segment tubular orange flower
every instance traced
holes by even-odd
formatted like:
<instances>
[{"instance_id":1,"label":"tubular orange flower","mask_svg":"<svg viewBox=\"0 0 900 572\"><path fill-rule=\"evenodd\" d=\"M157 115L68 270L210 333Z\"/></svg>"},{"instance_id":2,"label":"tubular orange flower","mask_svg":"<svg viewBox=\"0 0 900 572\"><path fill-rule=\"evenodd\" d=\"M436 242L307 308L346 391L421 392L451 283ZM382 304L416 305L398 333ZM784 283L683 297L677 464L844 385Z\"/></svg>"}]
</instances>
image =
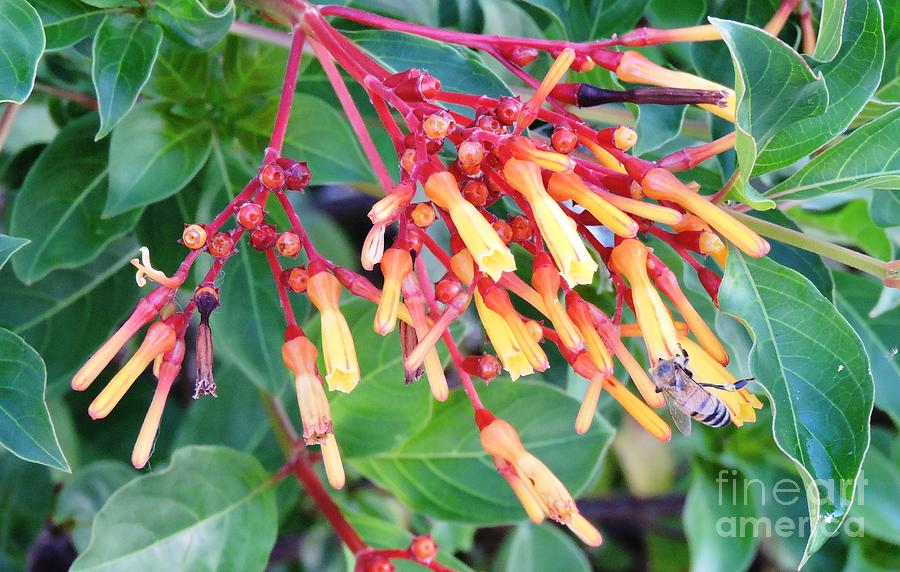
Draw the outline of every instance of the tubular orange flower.
<instances>
[{"instance_id":1,"label":"tubular orange flower","mask_svg":"<svg viewBox=\"0 0 900 572\"><path fill-rule=\"evenodd\" d=\"M667 170L659 168L654 168L647 172L641 182L641 186L646 195L657 200L666 200L676 203L705 221L745 253L754 257L760 257L768 253L770 247L767 241L730 215L705 198L692 191Z\"/></svg>"},{"instance_id":2,"label":"tubular orange flower","mask_svg":"<svg viewBox=\"0 0 900 572\"><path fill-rule=\"evenodd\" d=\"M381 266L384 277L384 284L374 320L374 330L383 336L395 329L400 303L400 292L402 280L412 271L412 260L408 250L399 248L390 248L384 255L381 262Z\"/></svg>"},{"instance_id":3,"label":"tubular orange flower","mask_svg":"<svg viewBox=\"0 0 900 572\"><path fill-rule=\"evenodd\" d=\"M410 352L404 364L405 368L409 370L416 368L423 364L429 352L433 351L436 343L453 321L463 313L468 306L470 298L469 292L462 292L449 303L441 316L424 335L420 336L418 345Z\"/></svg>"},{"instance_id":4,"label":"tubular orange flower","mask_svg":"<svg viewBox=\"0 0 900 572\"><path fill-rule=\"evenodd\" d=\"M321 333L327 381L330 389L349 393L355 388L361 377L354 342L348 325L339 308L339 300L341 289L339 281L332 275L325 271L319 271L308 278L307 292L310 300L317 308L321 316Z\"/></svg>"},{"instance_id":5,"label":"tubular orange flower","mask_svg":"<svg viewBox=\"0 0 900 572\"><path fill-rule=\"evenodd\" d=\"M561 80L574 61L576 53L570 47L562 50L532 96L521 108L516 119L518 132L524 131L534 120L547 97Z\"/></svg>"},{"instance_id":6,"label":"tubular orange flower","mask_svg":"<svg viewBox=\"0 0 900 572\"><path fill-rule=\"evenodd\" d=\"M547 193L544 188L539 167L532 163L516 159L511 159L504 164L503 175L510 185L522 194L531 207L535 220L563 278L573 287L579 284L590 284L598 266L589 253L578 235L576 224L562 210L559 206Z\"/></svg>"},{"instance_id":7,"label":"tubular orange flower","mask_svg":"<svg viewBox=\"0 0 900 572\"><path fill-rule=\"evenodd\" d=\"M494 463L503 464L496 460L505 461L520 478L520 482L541 508L542 512L551 519L567 526L585 543L592 546L598 546L601 542L600 533L580 515L573 498L564 485L541 461L525 449L515 429L506 421L495 418L484 410L480 410L489 416L486 423L480 425L481 443L486 452L496 458ZM530 515L534 511L532 506L528 511ZM527 510L529 504L523 503Z\"/></svg>"},{"instance_id":8,"label":"tubular orange flower","mask_svg":"<svg viewBox=\"0 0 900 572\"><path fill-rule=\"evenodd\" d=\"M732 384L737 380L735 376L703 350L703 348L685 336L680 336L679 340L689 357L688 369L692 372L695 381L726 386ZM745 387L735 391L722 390L714 388L706 387L709 391L723 402L728 409L733 423L740 427L746 422L754 422L756 418L755 410L762 408L762 403L751 393Z\"/></svg>"},{"instance_id":9,"label":"tubular orange flower","mask_svg":"<svg viewBox=\"0 0 900 572\"><path fill-rule=\"evenodd\" d=\"M431 175L425 185L425 193L434 202L449 212L451 218L460 236L481 270L496 280L500 278L503 272L515 270L515 261L512 254L490 225L474 206L463 198L458 188L455 178L449 172L443 171Z\"/></svg>"},{"instance_id":10,"label":"tubular orange flower","mask_svg":"<svg viewBox=\"0 0 900 572\"><path fill-rule=\"evenodd\" d=\"M636 239L627 239L615 247L611 253L610 260L615 269L627 278L631 287L636 316L646 345L651 364L655 365L658 360L672 358L680 353L675 325L668 310L651 282L647 272L647 263L648 255L647 248Z\"/></svg>"},{"instance_id":11,"label":"tubular orange flower","mask_svg":"<svg viewBox=\"0 0 900 572\"><path fill-rule=\"evenodd\" d=\"M486 334L505 369L509 372L513 382L521 376L531 375L535 371L523 352L511 330L501 316L487 307L480 293L476 290L474 294L476 309Z\"/></svg>"},{"instance_id":12,"label":"tubular orange flower","mask_svg":"<svg viewBox=\"0 0 900 572\"><path fill-rule=\"evenodd\" d=\"M518 313L513 307L510 299L507 293L488 278L481 278L478 283L478 289L487 307L498 315L506 324L516 341L521 351L533 369L544 372L549 366L549 360L539 345L530 334L525 324Z\"/></svg>"},{"instance_id":13,"label":"tubular orange flower","mask_svg":"<svg viewBox=\"0 0 900 572\"><path fill-rule=\"evenodd\" d=\"M567 312L583 337L587 351L597 368L604 374L611 374L613 370L613 363L609 352L596 328L593 318L590 305L586 302L574 291L569 291L566 296Z\"/></svg>"},{"instance_id":14,"label":"tubular orange flower","mask_svg":"<svg viewBox=\"0 0 900 572\"><path fill-rule=\"evenodd\" d=\"M532 283L540 294L543 304L543 311L551 321L562 343L571 351L576 352L581 350L584 346L584 341L577 327L572 321L565 308L560 302L558 295L560 284L559 274L546 253L537 253L534 258L534 269L532 277Z\"/></svg>"},{"instance_id":15,"label":"tubular orange flower","mask_svg":"<svg viewBox=\"0 0 900 572\"><path fill-rule=\"evenodd\" d=\"M725 107L721 107L711 104L700 104L699 107L734 123L736 102L734 91L721 85L688 73L666 69L654 63L640 53L632 51L628 51L623 53L615 72L618 77L626 82L647 84L665 87L722 91L727 94Z\"/></svg>"},{"instance_id":16,"label":"tubular orange flower","mask_svg":"<svg viewBox=\"0 0 900 572\"><path fill-rule=\"evenodd\" d=\"M368 216L373 225L366 237L361 253L361 263L364 268L371 271L381 259L384 249L384 236L386 227L396 220L415 195L415 187L407 183L401 183L393 188L391 192L374 204L370 210Z\"/></svg>"},{"instance_id":17,"label":"tubular orange flower","mask_svg":"<svg viewBox=\"0 0 900 572\"><path fill-rule=\"evenodd\" d=\"M583 207L589 212L601 223L614 233L625 238L630 238L636 236L638 229L638 224L627 215L587 187L579 176L574 173L557 173L550 177L547 187L547 191L556 201L572 200Z\"/></svg>"},{"instance_id":18,"label":"tubular orange flower","mask_svg":"<svg viewBox=\"0 0 900 572\"><path fill-rule=\"evenodd\" d=\"M574 161L566 155L556 152L541 150L536 148L533 143L526 138L521 136L515 138L508 146L510 152L514 158L531 162L541 167L557 173L571 171L575 165Z\"/></svg>"},{"instance_id":19,"label":"tubular orange flower","mask_svg":"<svg viewBox=\"0 0 900 572\"><path fill-rule=\"evenodd\" d=\"M129 339L156 316L160 310L174 296L174 291L160 286L139 302L131 315L121 327L96 351L73 377L71 384L72 388L77 391L82 391L88 388L102 371L118 353Z\"/></svg>"},{"instance_id":20,"label":"tubular orange flower","mask_svg":"<svg viewBox=\"0 0 900 572\"><path fill-rule=\"evenodd\" d=\"M589 381L588 389L583 397L575 423L575 431L579 434L585 434L589 430L595 415L605 376L599 370L586 352L582 352L573 360L572 365L574 371Z\"/></svg>"},{"instance_id":21,"label":"tubular orange flower","mask_svg":"<svg viewBox=\"0 0 900 572\"><path fill-rule=\"evenodd\" d=\"M151 325L142 344L126 364L112 379L89 406L89 415L94 419L104 418L112 411L137 378L157 356L165 353L172 349L176 341L175 328L163 322L158 322Z\"/></svg>"},{"instance_id":22,"label":"tubular orange flower","mask_svg":"<svg viewBox=\"0 0 900 572\"><path fill-rule=\"evenodd\" d=\"M624 174L628 173L623 164L608 151L594 141L584 136L579 136L579 142L590 150L599 163L604 166Z\"/></svg>"},{"instance_id":23,"label":"tubular orange flower","mask_svg":"<svg viewBox=\"0 0 900 572\"><path fill-rule=\"evenodd\" d=\"M402 283L402 290L416 336L420 340L428 334L428 324L425 307L426 302L417 278L413 273L408 273ZM430 389L434 398L439 401L445 401L449 395L449 389L444 372L443 365L437 352L433 348L425 357L423 362Z\"/></svg>"},{"instance_id":24,"label":"tubular orange flower","mask_svg":"<svg viewBox=\"0 0 900 572\"><path fill-rule=\"evenodd\" d=\"M133 449L131 461L135 468L140 469L144 467L150 458L159 428L163 412L171 387L180 371L185 352L185 344L183 338L178 338L170 350L163 355L157 378L157 386Z\"/></svg>"},{"instance_id":25,"label":"tubular orange flower","mask_svg":"<svg viewBox=\"0 0 900 572\"><path fill-rule=\"evenodd\" d=\"M646 403L653 407L661 407L665 404L664 397L656 391L656 385L649 377L647 373L623 344L620 337L622 332L616 332L616 328L608 317L596 308L592 307L595 325L605 344L614 354L631 378Z\"/></svg>"},{"instance_id":26,"label":"tubular orange flower","mask_svg":"<svg viewBox=\"0 0 900 572\"><path fill-rule=\"evenodd\" d=\"M629 414L633 418L652 436L663 442L668 442L671 438L671 428L648 406L629 391L614 377L609 376L604 379L604 387Z\"/></svg>"},{"instance_id":27,"label":"tubular orange flower","mask_svg":"<svg viewBox=\"0 0 900 572\"><path fill-rule=\"evenodd\" d=\"M167 288L174 289L180 286L183 280L175 277L169 277L161 271L153 268L150 258L150 254L149 250L146 246L142 246L139 250L141 254L141 261L135 258L129 261L136 269L135 281L139 287L145 286L148 278Z\"/></svg>"},{"instance_id":28,"label":"tubular orange flower","mask_svg":"<svg viewBox=\"0 0 900 572\"><path fill-rule=\"evenodd\" d=\"M345 476L337 443L334 435L332 414L323 387L322 382L315 365L318 352L312 342L304 336L298 336L286 342L282 347L282 354L285 365L295 374L295 386L303 427L303 438L307 445L317 444L321 447L326 474L331 485L336 489L342 488L345 482Z\"/></svg>"},{"instance_id":29,"label":"tubular orange flower","mask_svg":"<svg viewBox=\"0 0 900 572\"><path fill-rule=\"evenodd\" d=\"M643 201L621 196L607 191L595 188L595 193L600 197L615 207L626 213L632 214L652 221L670 225L676 224L682 220L682 213L670 208Z\"/></svg>"}]
</instances>

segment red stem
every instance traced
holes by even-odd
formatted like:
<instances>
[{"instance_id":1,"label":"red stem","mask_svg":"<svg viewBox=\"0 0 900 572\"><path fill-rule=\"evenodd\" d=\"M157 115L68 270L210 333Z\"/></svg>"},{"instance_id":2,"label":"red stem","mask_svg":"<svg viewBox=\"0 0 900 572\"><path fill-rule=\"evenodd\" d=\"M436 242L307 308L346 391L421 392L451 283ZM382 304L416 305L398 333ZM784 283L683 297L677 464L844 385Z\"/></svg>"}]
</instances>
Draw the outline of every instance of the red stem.
<instances>
[{"instance_id":1,"label":"red stem","mask_svg":"<svg viewBox=\"0 0 900 572\"><path fill-rule=\"evenodd\" d=\"M294 27L291 46L288 58L278 111L266 155L266 162L270 161L280 156L295 94L297 78L306 34L299 28Z\"/></svg>"},{"instance_id":2,"label":"red stem","mask_svg":"<svg viewBox=\"0 0 900 572\"><path fill-rule=\"evenodd\" d=\"M265 251L267 260L269 264L279 297L284 313L286 321L288 327L297 325L295 317L289 297L286 288L282 282L281 277L283 270L273 250L270 248Z\"/></svg>"}]
</instances>

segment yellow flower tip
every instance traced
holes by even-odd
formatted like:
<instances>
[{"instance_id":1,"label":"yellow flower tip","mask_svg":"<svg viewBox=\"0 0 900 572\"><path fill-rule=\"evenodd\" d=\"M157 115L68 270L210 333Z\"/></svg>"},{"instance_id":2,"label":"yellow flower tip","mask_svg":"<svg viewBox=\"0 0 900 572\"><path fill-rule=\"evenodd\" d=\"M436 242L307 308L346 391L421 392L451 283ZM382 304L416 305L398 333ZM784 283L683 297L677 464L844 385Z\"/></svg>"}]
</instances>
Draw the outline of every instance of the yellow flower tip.
<instances>
[{"instance_id":1,"label":"yellow flower tip","mask_svg":"<svg viewBox=\"0 0 900 572\"><path fill-rule=\"evenodd\" d=\"M636 420L649 434L662 442L668 442L672 437L671 429L664 420L613 377L609 376L604 381L604 386L630 416Z\"/></svg>"},{"instance_id":2,"label":"yellow flower tip","mask_svg":"<svg viewBox=\"0 0 900 572\"><path fill-rule=\"evenodd\" d=\"M165 287L174 289L179 287L183 281L183 279L168 276L162 272L154 268L151 263L149 250L146 246L142 246L139 250L141 254L141 260L131 258L130 263L137 269L135 277L135 281L140 288L147 284L147 278Z\"/></svg>"},{"instance_id":3,"label":"yellow flower tip","mask_svg":"<svg viewBox=\"0 0 900 572\"><path fill-rule=\"evenodd\" d=\"M310 276L307 286L307 293L310 300L320 312L323 352L326 369L326 379L330 389L350 393L360 381L360 371L354 342L348 325L339 308L339 302L341 287L338 279L324 270Z\"/></svg>"},{"instance_id":4,"label":"yellow flower tip","mask_svg":"<svg viewBox=\"0 0 900 572\"><path fill-rule=\"evenodd\" d=\"M342 489L345 484L345 474L338 445L334 434L330 434L320 446L327 478L331 486L337 490Z\"/></svg>"},{"instance_id":5,"label":"yellow flower tip","mask_svg":"<svg viewBox=\"0 0 900 572\"><path fill-rule=\"evenodd\" d=\"M360 256L360 260L362 267L369 271L373 270L375 265L381 261L384 251L384 243L386 224L375 224L369 231L363 243Z\"/></svg>"},{"instance_id":6,"label":"yellow flower tip","mask_svg":"<svg viewBox=\"0 0 900 572\"><path fill-rule=\"evenodd\" d=\"M386 335L395 329L400 303L400 290L403 279L412 272L412 260L408 250L397 248L392 248L385 252L381 262L381 266L384 277L384 283L374 320L374 330L381 335Z\"/></svg>"},{"instance_id":7,"label":"yellow flower tip","mask_svg":"<svg viewBox=\"0 0 900 572\"><path fill-rule=\"evenodd\" d=\"M627 171L623 164L610 153L596 142L584 136L579 136L579 142L590 150L599 163L604 166L627 175Z\"/></svg>"},{"instance_id":8,"label":"yellow flower tip","mask_svg":"<svg viewBox=\"0 0 900 572\"><path fill-rule=\"evenodd\" d=\"M638 224L621 210L611 204L587 186L576 173L557 173L551 176L547 186L547 193L557 201L572 200L583 207L589 212L602 224L614 233L625 238L630 238L636 236L638 229Z\"/></svg>"},{"instance_id":9,"label":"yellow flower tip","mask_svg":"<svg viewBox=\"0 0 900 572\"><path fill-rule=\"evenodd\" d=\"M724 385L734 384L736 377L711 356L699 345L685 336L681 336L680 341L684 349L689 355L689 367L695 380L701 383ZM714 388L707 388L711 393L725 404L731 415L732 421L740 427L744 422L752 422L756 420L755 409L762 408L762 403L745 388L736 391L722 390Z\"/></svg>"},{"instance_id":10,"label":"yellow flower tip","mask_svg":"<svg viewBox=\"0 0 900 572\"><path fill-rule=\"evenodd\" d=\"M386 225L398 218L402 211L410 202L415 194L415 188L412 184L406 183L402 183L394 187L390 193L375 203L369 211L368 216L373 225Z\"/></svg>"},{"instance_id":11,"label":"yellow flower tip","mask_svg":"<svg viewBox=\"0 0 900 572\"><path fill-rule=\"evenodd\" d=\"M550 367L548 358L530 332L527 326L513 306L508 294L489 279L483 278L479 281L478 288L487 307L501 317L518 344L519 349L528 361L532 368L538 371L544 371Z\"/></svg>"},{"instance_id":12,"label":"yellow flower tip","mask_svg":"<svg viewBox=\"0 0 900 572\"><path fill-rule=\"evenodd\" d=\"M569 316L566 309L559 301L558 292L560 285L560 277L549 256L545 253L537 253L534 259L535 266L532 276L532 282L541 297L545 315L550 319L562 343L569 351L578 352L584 348L584 341L577 327Z\"/></svg>"},{"instance_id":13,"label":"yellow flower tip","mask_svg":"<svg viewBox=\"0 0 900 572\"><path fill-rule=\"evenodd\" d=\"M314 344L303 335L292 338L282 345L282 355L286 365L295 374L295 389L303 426L303 439L308 444L322 444L333 432L333 422L331 412L316 365L316 360L318 353Z\"/></svg>"},{"instance_id":14,"label":"yellow flower tip","mask_svg":"<svg viewBox=\"0 0 900 572\"><path fill-rule=\"evenodd\" d=\"M166 353L174 347L176 342L176 336L174 328L162 322L157 322L150 327L142 344L121 370L116 374L90 405L88 412L92 419L105 418L115 407L138 377L157 356Z\"/></svg>"},{"instance_id":15,"label":"yellow flower tip","mask_svg":"<svg viewBox=\"0 0 900 572\"><path fill-rule=\"evenodd\" d=\"M635 130L625 126L621 126L615 129L613 136L613 141L615 145L619 150L626 151L632 148L637 143L638 136Z\"/></svg>"},{"instance_id":16,"label":"yellow flower tip","mask_svg":"<svg viewBox=\"0 0 900 572\"><path fill-rule=\"evenodd\" d=\"M567 525L570 530L584 543L589 546L596 547L602 545L602 537L599 531L579 513L575 513Z\"/></svg>"},{"instance_id":17,"label":"yellow flower tip","mask_svg":"<svg viewBox=\"0 0 900 572\"><path fill-rule=\"evenodd\" d=\"M577 434L582 435L588 432L592 424L595 414L603 384L603 378L598 374L594 379L590 380L587 390L582 400L575 422L575 430Z\"/></svg>"},{"instance_id":18,"label":"yellow flower tip","mask_svg":"<svg viewBox=\"0 0 900 572\"><path fill-rule=\"evenodd\" d=\"M456 180L449 172L444 171L432 174L425 184L425 193L434 202L448 211L461 239L482 271L498 281L504 272L511 272L515 270L515 260L510 250L487 221L472 204L465 200L459 191Z\"/></svg>"},{"instance_id":19,"label":"yellow flower tip","mask_svg":"<svg viewBox=\"0 0 900 572\"><path fill-rule=\"evenodd\" d=\"M519 501L531 521L537 524L544 522L545 516L541 506L530 489L511 467L509 463L499 458L495 457L495 464L499 473L507 482Z\"/></svg>"},{"instance_id":20,"label":"yellow flower tip","mask_svg":"<svg viewBox=\"0 0 900 572\"><path fill-rule=\"evenodd\" d=\"M534 94L522 107L519 113L516 121L518 130L522 131L534 120L547 97L560 81L571 66L575 58L575 54L574 50L570 48L565 48L557 57L538 87Z\"/></svg>"},{"instance_id":21,"label":"yellow flower tip","mask_svg":"<svg viewBox=\"0 0 900 572\"><path fill-rule=\"evenodd\" d=\"M446 401L449 396L449 388L440 358L436 350L432 349L426 357L424 364L429 387L435 400L442 402Z\"/></svg>"},{"instance_id":22,"label":"yellow flower tip","mask_svg":"<svg viewBox=\"0 0 900 572\"><path fill-rule=\"evenodd\" d=\"M520 160L531 162L539 167L558 173L570 171L575 167L574 160L567 155L555 152L537 149L532 142L526 138L521 136L516 138L509 144L508 148L513 157Z\"/></svg>"},{"instance_id":23,"label":"yellow flower tip","mask_svg":"<svg viewBox=\"0 0 900 572\"><path fill-rule=\"evenodd\" d=\"M535 371L522 351L517 340L504 319L498 314L489 308L477 288L474 294L477 311L487 336L494 348L505 370L509 372L512 380L516 381L519 377L530 375Z\"/></svg>"}]
</instances>

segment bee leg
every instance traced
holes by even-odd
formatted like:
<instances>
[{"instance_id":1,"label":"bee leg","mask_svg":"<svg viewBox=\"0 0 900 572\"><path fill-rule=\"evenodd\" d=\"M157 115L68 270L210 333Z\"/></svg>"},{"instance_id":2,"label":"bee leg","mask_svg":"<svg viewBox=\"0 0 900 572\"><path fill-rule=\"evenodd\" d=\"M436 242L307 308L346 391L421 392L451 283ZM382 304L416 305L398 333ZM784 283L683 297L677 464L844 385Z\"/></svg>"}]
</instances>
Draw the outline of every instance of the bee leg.
<instances>
[{"instance_id":1,"label":"bee leg","mask_svg":"<svg viewBox=\"0 0 900 572\"><path fill-rule=\"evenodd\" d=\"M751 377L742 379L736 381L733 385L735 389L740 389L744 387L751 381L755 380L755 378L754 377Z\"/></svg>"}]
</instances>

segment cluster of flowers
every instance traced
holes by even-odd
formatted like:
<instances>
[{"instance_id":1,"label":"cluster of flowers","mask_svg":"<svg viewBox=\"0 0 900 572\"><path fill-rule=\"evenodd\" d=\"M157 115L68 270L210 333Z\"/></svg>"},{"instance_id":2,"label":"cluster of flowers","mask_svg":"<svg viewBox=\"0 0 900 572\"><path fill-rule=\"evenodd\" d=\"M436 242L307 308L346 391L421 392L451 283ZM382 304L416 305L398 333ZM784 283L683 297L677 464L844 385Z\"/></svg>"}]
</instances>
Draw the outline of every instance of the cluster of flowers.
<instances>
[{"instance_id":1,"label":"cluster of flowers","mask_svg":"<svg viewBox=\"0 0 900 572\"><path fill-rule=\"evenodd\" d=\"M725 349L688 300L670 269L637 237L650 234L670 244L694 270L715 302L721 276L703 264L709 257L724 267L730 244L754 258L767 254L767 242L675 175L734 145L733 135L650 162L627 153L638 137L627 126L596 130L565 108L617 101L696 104L726 119L734 120L734 93L723 86L655 65L635 51L615 52L591 45L546 47L556 61L528 100L447 92L425 69L388 73L329 25L321 12L308 8L297 23L292 57L299 57L305 31L368 153L370 141L331 58L366 89L394 144L402 176L398 184L381 177L388 194L369 211L372 226L360 255L363 268L381 267L382 289L351 269L335 265L317 252L287 194L307 187L311 177L306 165L280 156L270 147L258 175L211 223L187 225L181 241L191 251L171 278L151 266L146 251L143 261L134 260L140 282L149 277L160 285L141 301L128 320L73 378L73 389L85 390L135 333L155 319L140 347L89 407L93 418L106 417L143 370L152 363L158 386L134 449L132 464L142 468L150 455L168 393L179 372L185 351L184 334L194 312L199 310L195 395L214 394L212 340L207 318L219 303L213 282L244 233L268 259L288 324L282 358L294 377L306 445L320 445L329 483L339 489L345 479L326 391L351 392L362 379L356 347L340 307L342 290L378 304L372 328L383 336L399 328L407 382L425 375L435 400L446 400L450 391L436 344L444 342L472 405L483 445L533 521L552 519L570 527L586 544L599 545L600 533L579 513L571 494L546 466L526 450L512 426L483 407L471 376L490 381L503 369L514 379L547 370L550 364L541 342L549 340L589 386L574 426L580 434L588 431L603 388L654 437L667 442L672 430L653 409L665 405L652 371L657 364L690 354L693 379L712 385L734 384ZM495 354L462 356L448 329L472 304ZM585 70L595 65L606 67L624 81L662 86L624 91L601 90L591 85L559 83L569 69ZM319 350L294 319L288 292L306 294L320 315L324 381L317 365ZM746 390L711 389L737 425L753 420L760 402ZM592 284L602 271L615 285L617 309L610 317L575 291L576 286ZM616 40L623 45L710 38L709 26L676 31L640 30ZM184 309L176 308L174 296L202 251L214 257L213 266ZM530 81L521 67L538 56L539 48L500 38L495 56ZM273 196L288 215L291 228L280 232L266 220L266 201ZM651 369L646 371L621 341L626 336L642 337ZM435 284L428 278L420 251L429 250L447 271ZM328 7L332 14L387 28L385 20L346 8ZM426 232L439 219L451 236L448 252ZM614 358L626 369L640 398L614 377ZM528 319L515 308L513 297L533 307L544 319ZM519 213L502 219L492 209L501 200ZM308 264L282 268L281 261L305 252ZM530 269L516 263L512 244L530 257ZM621 323L624 304L632 309L637 323ZM527 129L537 122L549 126L548 137ZM397 225L396 239L386 247L386 228ZM606 245L598 237L601 226L614 238ZM395 21L394 29L427 34ZM390 107L402 117L407 133L398 125ZM237 222L232 230L220 230L233 216ZM368 154L377 172L381 158ZM682 319L677 322L664 296Z\"/></svg>"}]
</instances>

